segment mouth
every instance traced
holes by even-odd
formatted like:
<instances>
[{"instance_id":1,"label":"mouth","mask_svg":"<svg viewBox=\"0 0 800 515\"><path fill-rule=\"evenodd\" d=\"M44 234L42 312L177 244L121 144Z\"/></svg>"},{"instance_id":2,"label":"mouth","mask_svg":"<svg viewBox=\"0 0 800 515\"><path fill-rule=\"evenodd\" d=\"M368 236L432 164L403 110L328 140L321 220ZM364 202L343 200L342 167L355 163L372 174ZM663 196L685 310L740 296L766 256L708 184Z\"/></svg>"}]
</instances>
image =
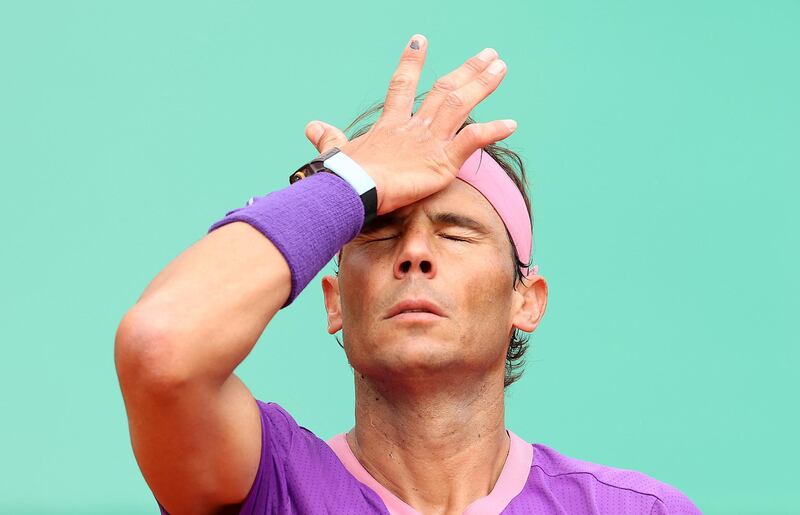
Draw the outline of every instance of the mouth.
<instances>
[{"instance_id":1,"label":"mouth","mask_svg":"<svg viewBox=\"0 0 800 515\"><path fill-rule=\"evenodd\" d=\"M386 319L407 320L435 320L445 317L444 311L432 302L425 299L409 299L400 302L391 308L385 317Z\"/></svg>"},{"instance_id":2,"label":"mouth","mask_svg":"<svg viewBox=\"0 0 800 515\"><path fill-rule=\"evenodd\" d=\"M433 322L444 318L440 316L426 311L406 311L389 318L390 320L398 322Z\"/></svg>"}]
</instances>

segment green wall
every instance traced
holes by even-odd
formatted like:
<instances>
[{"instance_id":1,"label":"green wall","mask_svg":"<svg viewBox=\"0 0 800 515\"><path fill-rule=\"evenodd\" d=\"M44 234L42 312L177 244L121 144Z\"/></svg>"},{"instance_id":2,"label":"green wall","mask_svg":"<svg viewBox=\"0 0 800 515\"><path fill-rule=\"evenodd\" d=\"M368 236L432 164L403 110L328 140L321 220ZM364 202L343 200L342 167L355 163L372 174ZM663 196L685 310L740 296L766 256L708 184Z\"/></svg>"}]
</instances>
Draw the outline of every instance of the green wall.
<instances>
[{"instance_id":1,"label":"green wall","mask_svg":"<svg viewBox=\"0 0 800 515\"><path fill-rule=\"evenodd\" d=\"M796 463L798 459L798 336L789 319L798 312L798 189L800 1L416 2L209 2L5 1L0 4L0 213L4 222L0 251L0 513L158 513L134 460L113 362L114 333L122 316L161 268L205 233L210 224L251 196L286 186L288 173L317 153L304 137L304 124L318 118L342 127L373 101L380 100L407 38L419 31L431 44L420 91L484 46L495 46L510 68L500 88L472 112L479 121L514 117L520 128L505 142L523 156L531 177L535 230L535 260L551 286L548 311L534 335L526 375L508 393L508 426L522 436L581 459L643 471L680 488L707 513L800 513ZM340 347L326 332L321 289L317 278L294 304L279 314L238 372L259 399L281 402L299 422L325 438L349 428L353 420L351 375Z\"/></svg>"}]
</instances>

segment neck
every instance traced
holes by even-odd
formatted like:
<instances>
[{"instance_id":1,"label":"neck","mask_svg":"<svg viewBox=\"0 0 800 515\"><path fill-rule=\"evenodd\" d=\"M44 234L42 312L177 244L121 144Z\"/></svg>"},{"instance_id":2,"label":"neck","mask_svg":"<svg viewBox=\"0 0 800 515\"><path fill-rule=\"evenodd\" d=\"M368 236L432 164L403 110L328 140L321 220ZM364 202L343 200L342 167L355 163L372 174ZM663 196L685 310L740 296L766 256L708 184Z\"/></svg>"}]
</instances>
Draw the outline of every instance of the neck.
<instances>
[{"instance_id":1,"label":"neck","mask_svg":"<svg viewBox=\"0 0 800 515\"><path fill-rule=\"evenodd\" d=\"M503 468L509 449L509 438L505 430L503 385L494 374L471 381L462 377L443 388L441 382L434 387L421 388L373 381L356 373L356 426L347 436L348 443L358 460L375 479L407 504L424 513L461 513L472 501L490 494Z\"/></svg>"}]
</instances>

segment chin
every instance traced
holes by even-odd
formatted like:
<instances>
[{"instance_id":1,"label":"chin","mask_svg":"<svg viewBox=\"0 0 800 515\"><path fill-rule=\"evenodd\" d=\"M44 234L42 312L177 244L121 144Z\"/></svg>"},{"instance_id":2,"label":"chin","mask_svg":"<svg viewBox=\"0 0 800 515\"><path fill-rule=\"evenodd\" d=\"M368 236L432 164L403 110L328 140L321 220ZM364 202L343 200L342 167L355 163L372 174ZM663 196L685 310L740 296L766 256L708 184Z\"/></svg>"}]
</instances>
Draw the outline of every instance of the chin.
<instances>
[{"instance_id":1,"label":"chin","mask_svg":"<svg viewBox=\"0 0 800 515\"><path fill-rule=\"evenodd\" d=\"M403 336L395 335L389 338L375 338L375 344L349 350L348 357L352 366L362 374L377 377L424 377L437 375L444 371L451 372L467 365L466 359L468 356L461 342L437 338L433 335L417 334L407 334Z\"/></svg>"}]
</instances>

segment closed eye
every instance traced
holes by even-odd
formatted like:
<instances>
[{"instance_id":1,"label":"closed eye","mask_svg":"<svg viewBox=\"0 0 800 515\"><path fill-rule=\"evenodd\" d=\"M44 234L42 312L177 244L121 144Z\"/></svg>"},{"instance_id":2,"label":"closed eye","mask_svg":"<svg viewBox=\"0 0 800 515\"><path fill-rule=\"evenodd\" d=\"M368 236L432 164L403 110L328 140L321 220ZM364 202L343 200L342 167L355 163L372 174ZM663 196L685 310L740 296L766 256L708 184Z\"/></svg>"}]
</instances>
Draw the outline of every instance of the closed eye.
<instances>
[{"instance_id":1,"label":"closed eye","mask_svg":"<svg viewBox=\"0 0 800 515\"><path fill-rule=\"evenodd\" d=\"M470 240L454 236L445 234L440 235L446 239L454 241L464 242L468 242ZM397 238L397 234L392 236L381 238L374 238L367 241L367 243L385 241Z\"/></svg>"},{"instance_id":2,"label":"closed eye","mask_svg":"<svg viewBox=\"0 0 800 515\"><path fill-rule=\"evenodd\" d=\"M374 238L367 241L367 243L382 241L384 241L396 238L398 236L388 236L390 237L378 238Z\"/></svg>"}]
</instances>

